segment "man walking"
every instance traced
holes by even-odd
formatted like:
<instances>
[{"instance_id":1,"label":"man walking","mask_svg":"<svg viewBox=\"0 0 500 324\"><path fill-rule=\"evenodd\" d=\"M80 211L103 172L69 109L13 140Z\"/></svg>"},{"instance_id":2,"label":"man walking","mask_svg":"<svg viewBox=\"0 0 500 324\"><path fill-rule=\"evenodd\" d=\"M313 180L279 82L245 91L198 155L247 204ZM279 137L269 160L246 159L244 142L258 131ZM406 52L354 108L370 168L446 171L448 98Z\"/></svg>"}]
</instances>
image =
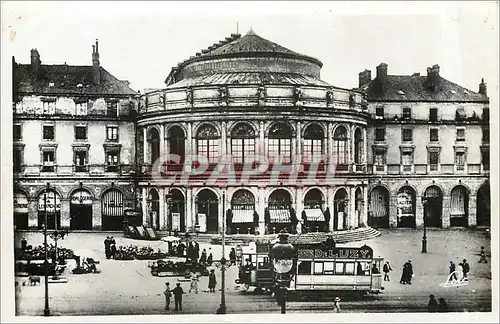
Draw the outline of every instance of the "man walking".
<instances>
[{"instance_id":1,"label":"man walking","mask_svg":"<svg viewBox=\"0 0 500 324\"><path fill-rule=\"evenodd\" d=\"M175 307L174 311L178 311L178 310L182 311L182 295L185 293L180 285L180 283L177 283L175 288L173 290L174 297Z\"/></svg>"},{"instance_id":2,"label":"man walking","mask_svg":"<svg viewBox=\"0 0 500 324\"><path fill-rule=\"evenodd\" d=\"M462 268L463 276L464 279L468 280L468 279L467 275L470 270L470 268L467 262L466 263L466 259L463 259L463 262L459 264Z\"/></svg>"},{"instance_id":3,"label":"man walking","mask_svg":"<svg viewBox=\"0 0 500 324\"><path fill-rule=\"evenodd\" d=\"M456 282L458 279L455 272L456 267L453 261L450 261L450 265L449 268L450 274L452 274L450 278L448 279L454 279Z\"/></svg>"},{"instance_id":4,"label":"man walking","mask_svg":"<svg viewBox=\"0 0 500 324\"><path fill-rule=\"evenodd\" d=\"M169 282L166 282L166 287L164 292L165 298L165 302L166 302L165 306L165 310L169 310L170 308L170 303L171 293L170 289Z\"/></svg>"},{"instance_id":5,"label":"man walking","mask_svg":"<svg viewBox=\"0 0 500 324\"><path fill-rule=\"evenodd\" d=\"M392 269L388 261L384 264L383 268L384 276L384 281L390 281L389 274L390 271L392 271Z\"/></svg>"}]
</instances>

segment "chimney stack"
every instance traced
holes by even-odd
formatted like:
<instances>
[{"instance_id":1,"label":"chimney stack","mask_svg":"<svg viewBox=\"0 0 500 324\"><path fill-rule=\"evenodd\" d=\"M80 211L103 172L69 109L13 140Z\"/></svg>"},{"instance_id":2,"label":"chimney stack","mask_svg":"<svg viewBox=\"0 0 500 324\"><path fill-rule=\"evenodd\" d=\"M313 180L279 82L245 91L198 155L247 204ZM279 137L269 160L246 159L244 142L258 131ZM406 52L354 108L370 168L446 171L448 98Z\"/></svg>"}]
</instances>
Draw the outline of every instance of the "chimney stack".
<instances>
[{"instance_id":1,"label":"chimney stack","mask_svg":"<svg viewBox=\"0 0 500 324\"><path fill-rule=\"evenodd\" d=\"M428 67L427 70L427 79L429 87L432 91L434 91L439 81L439 73L440 69L439 65L436 64L431 67Z\"/></svg>"},{"instance_id":2,"label":"chimney stack","mask_svg":"<svg viewBox=\"0 0 500 324\"><path fill-rule=\"evenodd\" d=\"M365 70L359 73L359 87L361 87L371 82L372 81L371 76L371 71L366 69Z\"/></svg>"},{"instance_id":3,"label":"chimney stack","mask_svg":"<svg viewBox=\"0 0 500 324\"><path fill-rule=\"evenodd\" d=\"M98 41L96 38L96 44L92 46L93 48L92 58L93 70L93 83L96 84L100 84L101 76L99 56L98 45Z\"/></svg>"},{"instance_id":4,"label":"chimney stack","mask_svg":"<svg viewBox=\"0 0 500 324\"><path fill-rule=\"evenodd\" d=\"M41 68L41 63L40 56L36 48L31 50L31 71L34 77L38 76L39 73Z\"/></svg>"},{"instance_id":5,"label":"chimney stack","mask_svg":"<svg viewBox=\"0 0 500 324\"><path fill-rule=\"evenodd\" d=\"M377 78L382 85L385 85L387 81L387 66L389 66L385 63L380 63L377 67Z\"/></svg>"},{"instance_id":6,"label":"chimney stack","mask_svg":"<svg viewBox=\"0 0 500 324\"><path fill-rule=\"evenodd\" d=\"M484 83L484 77L483 79L482 77L481 82L479 85L479 93L485 96L487 96L487 85L488 84Z\"/></svg>"}]
</instances>

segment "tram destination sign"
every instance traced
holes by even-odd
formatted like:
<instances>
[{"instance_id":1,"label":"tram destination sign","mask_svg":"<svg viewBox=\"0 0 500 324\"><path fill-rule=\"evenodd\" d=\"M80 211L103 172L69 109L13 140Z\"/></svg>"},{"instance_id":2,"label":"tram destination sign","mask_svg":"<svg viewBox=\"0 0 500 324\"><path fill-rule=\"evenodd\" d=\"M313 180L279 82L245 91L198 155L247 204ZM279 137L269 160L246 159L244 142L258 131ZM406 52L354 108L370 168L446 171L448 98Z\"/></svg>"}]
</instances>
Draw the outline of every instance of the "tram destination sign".
<instances>
[{"instance_id":1,"label":"tram destination sign","mask_svg":"<svg viewBox=\"0 0 500 324\"><path fill-rule=\"evenodd\" d=\"M320 249L298 249L298 257L305 259L333 259L337 258L348 259L373 259L373 250L366 246L361 248L338 248L326 250Z\"/></svg>"}]
</instances>

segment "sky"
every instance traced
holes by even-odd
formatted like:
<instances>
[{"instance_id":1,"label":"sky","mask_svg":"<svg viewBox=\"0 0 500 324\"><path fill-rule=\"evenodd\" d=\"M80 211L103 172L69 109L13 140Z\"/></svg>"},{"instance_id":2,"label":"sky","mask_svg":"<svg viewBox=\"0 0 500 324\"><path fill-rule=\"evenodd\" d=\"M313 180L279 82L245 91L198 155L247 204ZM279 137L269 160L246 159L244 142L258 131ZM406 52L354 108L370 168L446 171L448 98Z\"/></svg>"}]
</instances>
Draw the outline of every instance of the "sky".
<instances>
[{"instance_id":1,"label":"sky","mask_svg":"<svg viewBox=\"0 0 500 324\"><path fill-rule=\"evenodd\" d=\"M406 75L418 72L425 76L427 67L439 63L442 77L477 92L480 80L484 77L489 89L498 89L498 5L494 2L353 2L134 2L74 2L59 1L55 2L2 2L3 58L14 56L18 63L30 63L30 49L37 48L43 64L91 65L92 46L98 37L101 65L118 78L130 81L134 90L165 87L164 81L173 66L198 52L238 31L243 35L251 28L259 35L294 51L322 60L321 79L335 86L350 88L358 86L358 73L366 69L372 70L372 77L376 76L376 66L382 62L388 63L388 74Z\"/></svg>"}]
</instances>

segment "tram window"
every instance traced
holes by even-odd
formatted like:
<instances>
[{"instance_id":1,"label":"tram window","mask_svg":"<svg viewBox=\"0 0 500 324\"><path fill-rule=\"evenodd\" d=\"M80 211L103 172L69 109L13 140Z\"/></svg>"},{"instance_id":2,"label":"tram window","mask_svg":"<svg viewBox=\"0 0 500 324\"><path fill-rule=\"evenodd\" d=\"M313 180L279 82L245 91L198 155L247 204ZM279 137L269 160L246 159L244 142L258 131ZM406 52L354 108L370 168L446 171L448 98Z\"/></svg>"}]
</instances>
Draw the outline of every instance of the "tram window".
<instances>
[{"instance_id":1,"label":"tram window","mask_svg":"<svg viewBox=\"0 0 500 324\"><path fill-rule=\"evenodd\" d=\"M343 275L344 273L344 263L342 262L336 262L335 265L335 274L339 275Z\"/></svg>"},{"instance_id":2,"label":"tram window","mask_svg":"<svg viewBox=\"0 0 500 324\"><path fill-rule=\"evenodd\" d=\"M299 263L298 268L298 275L310 275L311 273L311 261L303 261Z\"/></svg>"},{"instance_id":3,"label":"tram window","mask_svg":"<svg viewBox=\"0 0 500 324\"><path fill-rule=\"evenodd\" d=\"M348 275L354 275L354 272L355 266L354 262L346 262L345 265L345 274Z\"/></svg>"},{"instance_id":4,"label":"tram window","mask_svg":"<svg viewBox=\"0 0 500 324\"><path fill-rule=\"evenodd\" d=\"M259 257L257 258L258 262L259 268L266 267L269 265L269 258L265 257Z\"/></svg>"},{"instance_id":5,"label":"tram window","mask_svg":"<svg viewBox=\"0 0 500 324\"><path fill-rule=\"evenodd\" d=\"M329 275L334 274L334 263L332 262L324 262L324 273L325 275Z\"/></svg>"},{"instance_id":6,"label":"tram window","mask_svg":"<svg viewBox=\"0 0 500 324\"><path fill-rule=\"evenodd\" d=\"M357 275L370 275L370 262L358 262L357 271Z\"/></svg>"},{"instance_id":7,"label":"tram window","mask_svg":"<svg viewBox=\"0 0 500 324\"><path fill-rule=\"evenodd\" d=\"M323 274L323 263L321 262L315 262L314 265L314 274Z\"/></svg>"}]
</instances>

